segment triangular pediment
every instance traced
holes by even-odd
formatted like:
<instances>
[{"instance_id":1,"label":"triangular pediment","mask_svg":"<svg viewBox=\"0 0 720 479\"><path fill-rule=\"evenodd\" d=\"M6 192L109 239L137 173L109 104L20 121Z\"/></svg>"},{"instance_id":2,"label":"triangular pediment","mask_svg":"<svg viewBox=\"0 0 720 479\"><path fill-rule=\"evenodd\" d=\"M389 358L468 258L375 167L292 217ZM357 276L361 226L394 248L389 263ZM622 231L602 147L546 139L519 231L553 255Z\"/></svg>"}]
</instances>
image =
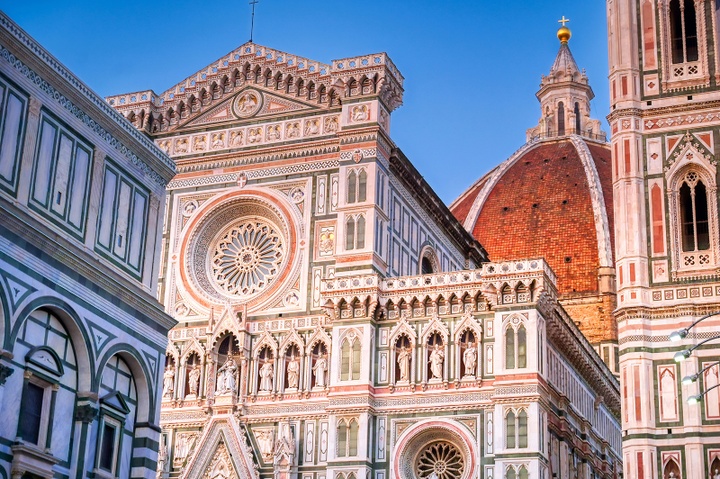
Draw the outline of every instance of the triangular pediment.
<instances>
[{"instance_id":1,"label":"triangular pediment","mask_svg":"<svg viewBox=\"0 0 720 479\"><path fill-rule=\"evenodd\" d=\"M229 98L223 100L217 105L195 115L179 126L178 130L214 124L236 123L243 120L255 121L259 119L269 118L274 116L303 111L320 110L317 106L303 102L291 97L266 91L260 87L248 86Z\"/></svg>"},{"instance_id":2,"label":"triangular pediment","mask_svg":"<svg viewBox=\"0 0 720 479\"><path fill-rule=\"evenodd\" d=\"M232 417L215 419L205 427L205 432L198 443L194 453L180 475L180 479L228 479L232 478L247 479L258 479L258 474L254 466L253 452L247 444L246 433Z\"/></svg>"}]
</instances>

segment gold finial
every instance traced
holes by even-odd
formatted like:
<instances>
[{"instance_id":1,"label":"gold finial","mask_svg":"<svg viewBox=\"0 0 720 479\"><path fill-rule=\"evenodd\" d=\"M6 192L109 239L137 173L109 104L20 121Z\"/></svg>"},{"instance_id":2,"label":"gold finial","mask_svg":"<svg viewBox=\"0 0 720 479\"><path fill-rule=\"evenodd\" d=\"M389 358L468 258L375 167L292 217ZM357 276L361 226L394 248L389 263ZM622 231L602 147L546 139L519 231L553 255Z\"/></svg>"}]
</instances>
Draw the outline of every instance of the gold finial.
<instances>
[{"instance_id":1,"label":"gold finial","mask_svg":"<svg viewBox=\"0 0 720 479\"><path fill-rule=\"evenodd\" d=\"M571 20L565 18L563 14L561 19L557 21L563 25L559 28L557 32L557 36L561 43L567 43L571 37L571 33L570 29L565 24Z\"/></svg>"}]
</instances>

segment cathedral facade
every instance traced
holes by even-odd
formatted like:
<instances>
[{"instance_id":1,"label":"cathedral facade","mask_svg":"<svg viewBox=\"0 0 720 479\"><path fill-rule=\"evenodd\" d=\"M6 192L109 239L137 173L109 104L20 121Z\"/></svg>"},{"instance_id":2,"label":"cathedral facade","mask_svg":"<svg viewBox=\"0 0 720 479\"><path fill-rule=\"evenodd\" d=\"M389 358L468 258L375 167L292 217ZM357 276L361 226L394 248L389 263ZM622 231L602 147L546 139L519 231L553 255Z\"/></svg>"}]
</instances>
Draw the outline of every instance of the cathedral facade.
<instances>
[{"instance_id":1,"label":"cathedral facade","mask_svg":"<svg viewBox=\"0 0 720 479\"><path fill-rule=\"evenodd\" d=\"M608 0L611 111L608 117L612 131L613 181L615 207L618 308L616 314L620 347L620 374L622 390L625 477L637 479L664 478L720 478L720 402L717 355L720 302L717 170L717 146L720 139L720 59L719 3L701 0ZM656 394L647 395L648 384Z\"/></svg>"},{"instance_id":2,"label":"cathedral facade","mask_svg":"<svg viewBox=\"0 0 720 479\"><path fill-rule=\"evenodd\" d=\"M155 474L159 438L160 396L168 330L176 324L156 300L166 184L176 173L171 160L0 11L0 338L0 478L148 478Z\"/></svg>"},{"instance_id":3,"label":"cathedral facade","mask_svg":"<svg viewBox=\"0 0 720 479\"><path fill-rule=\"evenodd\" d=\"M160 299L179 324L170 332L163 381L158 477L187 478L392 479L497 479L618 477L620 468L619 383L558 302L558 278L542 258L489 262L485 250L449 211L390 138L391 113L402 103L403 77L386 54L367 55L322 63L248 42L161 94L145 91L111 97L106 100L175 160L179 174L167 186L168 212L164 228Z\"/></svg>"}]
</instances>

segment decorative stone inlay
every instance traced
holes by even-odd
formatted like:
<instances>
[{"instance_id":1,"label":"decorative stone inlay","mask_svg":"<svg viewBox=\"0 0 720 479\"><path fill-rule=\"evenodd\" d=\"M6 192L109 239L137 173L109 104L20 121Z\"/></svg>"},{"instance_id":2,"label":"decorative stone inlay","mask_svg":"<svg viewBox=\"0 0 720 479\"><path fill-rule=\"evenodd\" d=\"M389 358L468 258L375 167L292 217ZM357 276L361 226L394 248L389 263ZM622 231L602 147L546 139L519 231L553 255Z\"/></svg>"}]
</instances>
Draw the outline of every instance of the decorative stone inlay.
<instances>
[{"instance_id":1,"label":"decorative stone inlay","mask_svg":"<svg viewBox=\"0 0 720 479\"><path fill-rule=\"evenodd\" d=\"M282 236L268 223L257 220L234 225L224 232L217 246L212 259L213 276L218 286L225 292L242 296L252 295L266 288L278 275L285 250L285 246Z\"/></svg>"},{"instance_id":2,"label":"decorative stone inlay","mask_svg":"<svg viewBox=\"0 0 720 479\"><path fill-rule=\"evenodd\" d=\"M439 441L426 446L420 453L416 463L416 475L420 478L426 478L430 477L434 474L437 479L453 479L462 477L465 466L465 461L460 451L453 444L443 441Z\"/></svg>"}]
</instances>

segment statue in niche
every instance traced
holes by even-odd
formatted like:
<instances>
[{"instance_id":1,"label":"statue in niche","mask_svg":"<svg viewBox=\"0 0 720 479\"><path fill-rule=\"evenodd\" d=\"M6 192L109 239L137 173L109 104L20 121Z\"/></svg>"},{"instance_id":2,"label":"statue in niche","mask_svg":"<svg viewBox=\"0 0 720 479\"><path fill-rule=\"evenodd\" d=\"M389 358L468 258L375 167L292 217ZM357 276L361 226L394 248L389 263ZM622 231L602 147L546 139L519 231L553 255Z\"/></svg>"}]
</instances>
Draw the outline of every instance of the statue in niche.
<instances>
[{"instance_id":1,"label":"statue in niche","mask_svg":"<svg viewBox=\"0 0 720 479\"><path fill-rule=\"evenodd\" d=\"M326 133L334 133L337 131L338 127L338 121L337 117L326 117L324 120L324 129Z\"/></svg>"},{"instance_id":2,"label":"statue in niche","mask_svg":"<svg viewBox=\"0 0 720 479\"><path fill-rule=\"evenodd\" d=\"M445 354L443 350L441 349L439 344L435 344L431 353L429 361L432 375L432 379L442 379L443 375L443 365Z\"/></svg>"},{"instance_id":3,"label":"statue in niche","mask_svg":"<svg viewBox=\"0 0 720 479\"><path fill-rule=\"evenodd\" d=\"M199 136L194 138L193 143L193 150L196 151L204 151L205 149L206 136Z\"/></svg>"},{"instance_id":4,"label":"statue in niche","mask_svg":"<svg viewBox=\"0 0 720 479\"><path fill-rule=\"evenodd\" d=\"M280 139L281 134L280 133L280 126L278 125L272 125L267 127L267 131L266 136L267 140L275 140Z\"/></svg>"},{"instance_id":5,"label":"statue in niche","mask_svg":"<svg viewBox=\"0 0 720 479\"><path fill-rule=\"evenodd\" d=\"M319 128L319 121L317 120L308 120L305 124L305 135L316 135L320 133Z\"/></svg>"},{"instance_id":6,"label":"statue in niche","mask_svg":"<svg viewBox=\"0 0 720 479\"><path fill-rule=\"evenodd\" d=\"M465 369L464 374L467 376L474 376L475 374L477 355L477 351L475 346L473 342L470 342L465 350L463 354L463 358Z\"/></svg>"},{"instance_id":7,"label":"statue in niche","mask_svg":"<svg viewBox=\"0 0 720 479\"><path fill-rule=\"evenodd\" d=\"M186 153L188 150L188 142L187 138L182 138L178 140L177 140L175 144L175 152L178 153Z\"/></svg>"},{"instance_id":8,"label":"statue in niche","mask_svg":"<svg viewBox=\"0 0 720 479\"><path fill-rule=\"evenodd\" d=\"M325 357L324 353L321 352L313 368L315 376L315 387L325 387L325 374L327 370L327 360Z\"/></svg>"},{"instance_id":9,"label":"statue in niche","mask_svg":"<svg viewBox=\"0 0 720 479\"><path fill-rule=\"evenodd\" d=\"M174 382L175 370L172 365L168 365L164 373L163 382L163 392L162 394L164 398L171 398L173 394L174 390Z\"/></svg>"},{"instance_id":10,"label":"statue in niche","mask_svg":"<svg viewBox=\"0 0 720 479\"><path fill-rule=\"evenodd\" d=\"M236 387L236 379L237 365L232 357L228 357L225 363L218 371L217 376L216 394L220 394L234 392Z\"/></svg>"},{"instance_id":11,"label":"statue in niche","mask_svg":"<svg viewBox=\"0 0 720 479\"><path fill-rule=\"evenodd\" d=\"M716 468L712 477L712 479L720 479L720 471Z\"/></svg>"},{"instance_id":12,"label":"statue in niche","mask_svg":"<svg viewBox=\"0 0 720 479\"><path fill-rule=\"evenodd\" d=\"M190 372L189 370L188 376L189 396L197 396L199 387L200 369L199 367L191 367Z\"/></svg>"},{"instance_id":13,"label":"statue in niche","mask_svg":"<svg viewBox=\"0 0 720 479\"><path fill-rule=\"evenodd\" d=\"M399 368L400 374L399 381L409 381L410 364L411 356L411 348L399 348L397 355L397 360Z\"/></svg>"},{"instance_id":14,"label":"statue in niche","mask_svg":"<svg viewBox=\"0 0 720 479\"><path fill-rule=\"evenodd\" d=\"M288 388L298 388L299 372L299 361L295 357L294 353L292 352L290 360L287 365Z\"/></svg>"},{"instance_id":15,"label":"statue in niche","mask_svg":"<svg viewBox=\"0 0 720 479\"><path fill-rule=\"evenodd\" d=\"M265 360L259 372L260 376L260 381L259 390L261 391L268 392L272 391L272 382L273 372L274 368L271 360Z\"/></svg>"}]
</instances>

